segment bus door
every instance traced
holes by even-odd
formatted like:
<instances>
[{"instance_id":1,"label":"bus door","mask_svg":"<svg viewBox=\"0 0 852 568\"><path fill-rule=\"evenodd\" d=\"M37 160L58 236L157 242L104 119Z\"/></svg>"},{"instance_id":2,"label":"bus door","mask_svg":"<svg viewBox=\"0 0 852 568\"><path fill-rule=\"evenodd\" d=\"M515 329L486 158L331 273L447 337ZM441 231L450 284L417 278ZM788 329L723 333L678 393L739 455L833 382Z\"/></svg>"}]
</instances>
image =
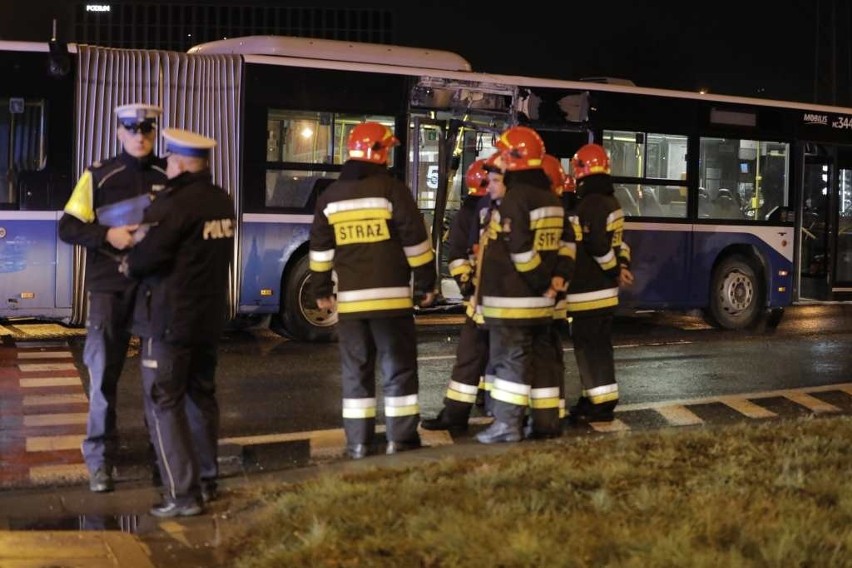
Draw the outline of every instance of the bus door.
<instances>
[{"instance_id":1,"label":"bus door","mask_svg":"<svg viewBox=\"0 0 852 568\"><path fill-rule=\"evenodd\" d=\"M852 148L841 148L838 153L837 190L833 208L837 215L836 220L837 233L833 256L834 263L833 268L834 279L832 283L832 300L847 300L852 299Z\"/></svg>"},{"instance_id":2,"label":"bus door","mask_svg":"<svg viewBox=\"0 0 852 568\"><path fill-rule=\"evenodd\" d=\"M807 145L805 149L801 209L800 259L799 268L800 283L798 297L817 300L829 300L833 298L832 289L835 278L835 259L837 250L837 212L839 205L838 187L841 177L845 177L848 186L850 170L838 170L834 151L823 146ZM843 276L849 280L848 273Z\"/></svg>"}]
</instances>

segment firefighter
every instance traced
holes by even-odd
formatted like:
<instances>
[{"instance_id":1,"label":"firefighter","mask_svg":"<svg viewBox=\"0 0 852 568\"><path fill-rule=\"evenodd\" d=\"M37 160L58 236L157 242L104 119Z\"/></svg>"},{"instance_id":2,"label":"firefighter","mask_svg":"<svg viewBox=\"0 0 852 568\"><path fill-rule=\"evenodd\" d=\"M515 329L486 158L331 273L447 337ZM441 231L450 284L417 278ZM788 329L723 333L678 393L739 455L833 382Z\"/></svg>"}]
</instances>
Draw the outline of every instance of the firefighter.
<instances>
[{"instance_id":1,"label":"firefighter","mask_svg":"<svg viewBox=\"0 0 852 568\"><path fill-rule=\"evenodd\" d=\"M89 487L92 492L108 492L114 489L113 473L119 445L116 414L118 381L122 371L131 337L129 329L137 287L134 281L119 273L119 253L133 245L133 233L152 192L166 182L165 161L153 154L157 120L162 113L161 107L139 103L118 106L115 110L117 121L117 136L123 149L118 156L90 165L79 179L59 221L58 233L61 241L86 247L85 286L88 308L83 359L89 373L89 408L86 434L81 447L89 475ZM135 203L135 209L117 205L112 211L124 209L123 214L109 215L110 207L118 204Z\"/></svg>"},{"instance_id":2,"label":"firefighter","mask_svg":"<svg viewBox=\"0 0 852 568\"><path fill-rule=\"evenodd\" d=\"M342 377L342 414L349 458L360 459L371 453L374 442L377 405L376 399L375 364L381 365L388 454L419 448L421 443L417 428L419 422L417 350L411 281L413 275L413 294L422 308L432 303L436 281L434 253L427 230L409 188L391 176L387 168L388 152L399 142L388 127L375 122L365 122L354 127L347 138L349 157L344 164L339 178L319 196L311 229L309 255L313 292L321 309L337 309L339 316L338 330ZM337 274L337 296L333 295L332 269Z\"/></svg>"},{"instance_id":3,"label":"firefighter","mask_svg":"<svg viewBox=\"0 0 852 568\"><path fill-rule=\"evenodd\" d=\"M122 265L123 272L141 281L131 330L140 337L140 363L146 419L166 492L161 503L151 508L150 513L158 517L194 516L203 512L203 503L215 497L218 473L218 443L219 409L215 394L215 377L218 343L227 318L228 280L232 266L235 213L233 201L226 191L212 182L208 156L216 141L186 130L167 129L162 133L166 144L168 184L146 210L141 231L148 231L130 251Z\"/></svg>"},{"instance_id":4,"label":"firefighter","mask_svg":"<svg viewBox=\"0 0 852 568\"><path fill-rule=\"evenodd\" d=\"M466 432L472 406L476 403L488 359L488 331L484 328L481 313L476 313L469 301L474 289L474 246L477 241L479 220L477 216L478 204L487 193L489 181L485 158L472 162L465 175L467 193L454 219L448 235L448 265L450 273L457 282L466 306L466 317L460 332L455 362L444 398L444 406L435 418L421 421L421 427L427 430L447 430L455 434Z\"/></svg>"},{"instance_id":5,"label":"firefighter","mask_svg":"<svg viewBox=\"0 0 852 568\"><path fill-rule=\"evenodd\" d=\"M505 171L506 194L497 210L493 212L483 253L480 284L475 297L482 310L490 336L489 364L495 376L491 392L494 420L491 426L475 437L482 443L516 442L523 438L523 419L532 396L536 397L531 405L558 409L558 392L551 387L532 394L531 383L534 354L552 349L549 340L556 294L565 290L570 275L558 253L561 246L564 212L558 197L550 191L551 183L541 167L545 151L544 143L536 131L523 125L504 130L496 142Z\"/></svg>"},{"instance_id":6,"label":"firefighter","mask_svg":"<svg viewBox=\"0 0 852 568\"><path fill-rule=\"evenodd\" d=\"M568 418L572 425L583 425L593 422L612 422L619 395L615 374L612 341L612 322L618 302L619 285L632 285L633 278L629 268L629 248L622 247L624 214L615 196L610 176L610 161L605 149L597 144L587 144L580 148L572 158L572 167L577 186L578 201L575 214L582 233L582 241L578 243L575 274L567 293L568 312L572 319L571 328L575 355L581 382L581 395L577 403L570 408Z\"/></svg>"}]
</instances>

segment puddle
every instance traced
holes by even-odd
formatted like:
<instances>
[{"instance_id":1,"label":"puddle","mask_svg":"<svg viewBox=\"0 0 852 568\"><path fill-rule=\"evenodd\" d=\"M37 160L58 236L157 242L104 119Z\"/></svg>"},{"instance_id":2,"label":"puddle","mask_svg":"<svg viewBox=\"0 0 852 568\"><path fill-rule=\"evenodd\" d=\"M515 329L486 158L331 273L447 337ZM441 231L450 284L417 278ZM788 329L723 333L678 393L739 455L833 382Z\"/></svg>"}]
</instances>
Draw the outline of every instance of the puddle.
<instances>
[{"instance_id":1,"label":"puddle","mask_svg":"<svg viewBox=\"0 0 852 568\"><path fill-rule=\"evenodd\" d=\"M8 527L4 530L29 531L99 531L108 530L134 534L139 532L140 515L76 515L76 516L42 518L8 518Z\"/></svg>"}]
</instances>

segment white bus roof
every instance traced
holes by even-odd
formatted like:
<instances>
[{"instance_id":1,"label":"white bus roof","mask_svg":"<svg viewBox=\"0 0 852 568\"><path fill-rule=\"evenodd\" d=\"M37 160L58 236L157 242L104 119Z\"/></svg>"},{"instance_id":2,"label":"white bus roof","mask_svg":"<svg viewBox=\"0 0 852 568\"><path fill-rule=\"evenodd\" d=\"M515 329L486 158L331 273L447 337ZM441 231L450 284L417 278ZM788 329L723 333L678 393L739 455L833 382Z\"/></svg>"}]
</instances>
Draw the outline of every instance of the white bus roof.
<instances>
[{"instance_id":1,"label":"white bus roof","mask_svg":"<svg viewBox=\"0 0 852 568\"><path fill-rule=\"evenodd\" d=\"M283 36L249 36L209 42L192 47L188 52L192 54L230 54L283 56L300 58L417 67L432 69L463 71L471 71L471 64L458 54L447 51L378 44Z\"/></svg>"}]
</instances>

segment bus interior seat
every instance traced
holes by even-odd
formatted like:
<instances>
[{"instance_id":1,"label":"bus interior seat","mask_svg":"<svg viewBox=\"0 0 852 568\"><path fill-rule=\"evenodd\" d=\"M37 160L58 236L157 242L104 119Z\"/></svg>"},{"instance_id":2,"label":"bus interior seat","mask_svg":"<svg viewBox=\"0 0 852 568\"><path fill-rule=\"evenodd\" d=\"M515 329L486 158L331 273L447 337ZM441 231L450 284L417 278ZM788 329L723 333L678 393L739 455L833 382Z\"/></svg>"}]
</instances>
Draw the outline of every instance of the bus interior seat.
<instances>
[{"instance_id":1,"label":"bus interior seat","mask_svg":"<svg viewBox=\"0 0 852 568\"><path fill-rule=\"evenodd\" d=\"M700 218L707 218L711 216L712 210L712 205L710 196L705 187L699 187L698 192L698 214Z\"/></svg>"},{"instance_id":2,"label":"bus interior seat","mask_svg":"<svg viewBox=\"0 0 852 568\"><path fill-rule=\"evenodd\" d=\"M614 190L615 188L614 194L620 204L623 211L626 216L640 216L640 208L635 198L628 187L621 185L615 185Z\"/></svg>"},{"instance_id":3,"label":"bus interior seat","mask_svg":"<svg viewBox=\"0 0 852 568\"><path fill-rule=\"evenodd\" d=\"M730 189L720 188L713 203L713 217L725 219L737 219L743 217L742 212L738 206Z\"/></svg>"},{"instance_id":4,"label":"bus interior seat","mask_svg":"<svg viewBox=\"0 0 852 568\"><path fill-rule=\"evenodd\" d=\"M652 189L646 188L642 189L640 194L641 196L639 202L641 214L645 216L664 216L663 209L656 195Z\"/></svg>"}]
</instances>

